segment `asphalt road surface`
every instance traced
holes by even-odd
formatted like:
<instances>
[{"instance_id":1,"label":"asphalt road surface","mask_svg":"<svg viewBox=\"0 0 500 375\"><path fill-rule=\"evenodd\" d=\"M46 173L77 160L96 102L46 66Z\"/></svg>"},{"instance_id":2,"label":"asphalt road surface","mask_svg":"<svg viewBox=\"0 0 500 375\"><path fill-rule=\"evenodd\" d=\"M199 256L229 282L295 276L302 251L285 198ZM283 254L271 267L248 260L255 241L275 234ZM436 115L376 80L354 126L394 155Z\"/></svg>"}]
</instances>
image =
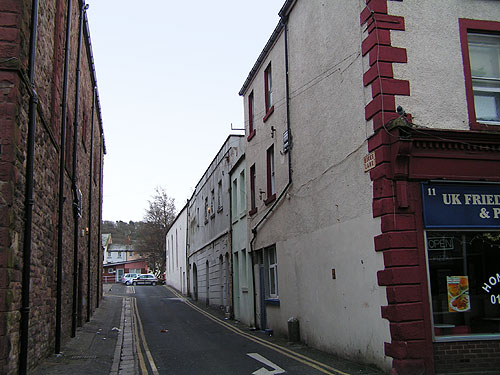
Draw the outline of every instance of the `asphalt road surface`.
<instances>
[{"instance_id":1,"label":"asphalt road surface","mask_svg":"<svg viewBox=\"0 0 500 375\"><path fill-rule=\"evenodd\" d=\"M250 331L247 327L230 320L225 320L223 315L197 305L166 286L126 286L118 284L112 288L114 294L133 298L133 326L140 372L143 375L199 375L248 375L285 374L308 375L316 374L353 375L362 375L382 374L379 370L343 360L307 347L291 346L284 341L267 337L263 333Z\"/></svg>"}]
</instances>

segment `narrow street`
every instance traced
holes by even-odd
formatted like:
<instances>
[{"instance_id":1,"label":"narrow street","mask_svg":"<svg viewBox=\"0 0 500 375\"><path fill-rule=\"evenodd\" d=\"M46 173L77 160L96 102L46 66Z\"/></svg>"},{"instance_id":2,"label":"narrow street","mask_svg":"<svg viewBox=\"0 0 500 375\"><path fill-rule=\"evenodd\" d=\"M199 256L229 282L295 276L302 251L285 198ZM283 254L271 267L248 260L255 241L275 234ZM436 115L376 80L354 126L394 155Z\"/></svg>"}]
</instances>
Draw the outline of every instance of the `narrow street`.
<instances>
[{"instance_id":1,"label":"narrow street","mask_svg":"<svg viewBox=\"0 0 500 375\"><path fill-rule=\"evenodd\" d=\"M261 332L253 332L236 322L213 315L214 311L207 310L194 304L166 286L126 286L115 284L111 290L112 294L132 297L133 330L138 370L142 374L216 374L220 375L249 374L263 375L268 374L378 374L375 370L363 367L353 363L337 360L331 356L298 345L292 346L275 338L267 337Z\"/></svg>"}]
</instances>

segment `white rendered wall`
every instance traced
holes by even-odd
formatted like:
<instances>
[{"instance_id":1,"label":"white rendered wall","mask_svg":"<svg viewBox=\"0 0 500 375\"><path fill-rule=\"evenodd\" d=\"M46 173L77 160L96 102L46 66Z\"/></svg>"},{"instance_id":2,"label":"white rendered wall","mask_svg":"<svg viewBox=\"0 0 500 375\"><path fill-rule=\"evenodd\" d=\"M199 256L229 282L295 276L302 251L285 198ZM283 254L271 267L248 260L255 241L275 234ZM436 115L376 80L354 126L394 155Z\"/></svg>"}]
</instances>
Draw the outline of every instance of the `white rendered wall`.
<instances>
[{"instance_id":1,"label":"white rendered wall","mask_svg":"<svg viewBox=\"0 0 500 375\"><path fill-rule=\"evenodd\" d=\"M361 5L358 1L330 2L315 0L298 0L290 15L288 32L290 103L290 124L293 140L292 153L276 156L277 194L281 192L288 180L288 156L292 162L292 185L283 200L258 230L254 250L276 244L280 306L267 306L267 326L279 333L286 334L288 318L293 317L299 318L301 338L309 345L347 357L376 365L386 370L391 369L391 359L384 356L384 342L390 342L389 323L381 317L381 306L387 305L385 288L377 285L377 271L384 269L383 256L374 250L374 237L380 233L380 221L372 217L372 185L369 174L363 170L363 158L368 152L369 125L365 120L365 92L362 81L364 64L361 55L362 30L359 24ZM266 122L257 126L255 138L247 144L246 157L247 170L254 163L264 169L265 148L274 141L276 151L282 150L282 134L286 126L286 107L283 103ZM256 103L263 100L261 91L263 72L269 60L283 63L284 42L282 33L245 95L253 89ZM273 65L273 88L276 87L277 101L285 97L284 68ZM250 229L254 227L269 207L259 202L258 213L250 219ZM265 183L265 176L257 174L257 192ZM277 128L276 137L271 137L270 126ZM336 271L336 280L332 279L332 269Z\"/></svg>"},{"instance_id":2,"label":"white rendered wall","mask_svg":"<svg viewBox=\"0 0 500 375\"><path fill-rule=\"evenodd\" d=\"M500 8L497 1L481 0L442 0L438 1L408 1L400 2L388 1L388 14L405 17L406 31L391 31L392 46L407 49L408 64L393 64L394 78L410 80L410 97L396 96L396 105L400 105L413 116L413 122L418 125L435 128L469 130L469 119L467 109L462 53L459 31L459 18L500 21Z\"/></svg>"},{"instance_id":3,"label":"white rendered wall","mask_svg":"<svg viewBox=\"0 0 500 375\"><path fill-rule=\"evenodd\" d=\"M185 206L177 216L175 221L170 228L166 236L166 283L184 294L187 294L187 270L186 255L187 213L187 206Z\"/></svg>"}]
</instances>

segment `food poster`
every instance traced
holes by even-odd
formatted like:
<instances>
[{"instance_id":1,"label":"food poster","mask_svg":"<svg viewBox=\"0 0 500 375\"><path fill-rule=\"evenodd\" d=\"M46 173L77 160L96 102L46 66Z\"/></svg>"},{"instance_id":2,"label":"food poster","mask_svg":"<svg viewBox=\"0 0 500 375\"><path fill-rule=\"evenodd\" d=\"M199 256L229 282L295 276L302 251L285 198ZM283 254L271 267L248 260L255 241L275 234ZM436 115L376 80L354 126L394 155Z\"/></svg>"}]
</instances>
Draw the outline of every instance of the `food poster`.
<instances>
[{"instance_id":1,"label":"food poster","mask_svg":"<svg viewBox=\"0 0 500 375\"><path fill-rule=\"evenodd\" d=\"M468 276L447 276L448 305L449 312L463 312L470 311L469 284L468 280Z\"/></svg>"}]
</instances>

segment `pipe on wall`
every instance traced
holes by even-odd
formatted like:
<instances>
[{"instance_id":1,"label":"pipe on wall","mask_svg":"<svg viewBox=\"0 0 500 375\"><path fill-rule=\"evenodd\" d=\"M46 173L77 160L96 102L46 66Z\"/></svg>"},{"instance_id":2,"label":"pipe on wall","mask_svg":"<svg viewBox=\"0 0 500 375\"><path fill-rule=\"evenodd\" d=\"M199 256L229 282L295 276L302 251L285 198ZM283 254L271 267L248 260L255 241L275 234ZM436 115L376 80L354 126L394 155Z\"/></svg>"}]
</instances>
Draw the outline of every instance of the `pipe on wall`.
<instances>
[{"instance_id":1,"label":"pipe on wall","mask_svg":"<svg viewBox=\"0 0 500 375\"><path fill-rule=\"evenodd\" d=\"M28 363L29 337L30 293L32 240L32 221L34 201L33 199L34 181L34 163L37 109L38 99L37 94L34 88L35 84L36 47L37 35L38 11L38 0L33 0L32 4L31 21L31 28L28 72L30 87L30 94L27 141L25 196L25 216L23 246L22 297L21 303L20 340L19 365L19 374L23 375L27 373Z\"/></svg>"},{"instance_id":2,"label":"pipe on wall","mask_svg":"<svg viewBox=\"0 0 500 375\"><path fill-rule=\"evenodd\" d=\"M91 300L91 265L92 233L93 235L92 226L92 212L93 214L92 205L92 191L93 193L92 185L93 176L94 150L94 124L95 108L96 88L94 85L92 98L91 125L91 132L90 155L89 178L88 212L88 234L88 243L87 276L87 316L86 321L89 322L92 311Z\"/></svg>"},{"instance_id":3,"label":"pipe on wall","mask_svg":"<svg viewBox=\"0 0 500 375\"><path fill-rule=\"evenodd\" d=\"M78 157L79 113L80 80L81 58L81 50L83 31L83 14L88 7L83 0L80 4L79 23L76 72L75 83L75 100L74 117L73 140L72 169L73 212L74 225L73 240L73 293L72 314L71 337L75 337L77 325L78 309L79 266L78 262L79 248L79 220L81 217L82 198L80 189L78 187L77 165L78 161Z\"/></svg>"},{"instance_id":4,"label":"pipe on wall","mask_svg":"<svg viewBox=\"0 0 500 375\"><path fill-rule=\"evenodd\" d=\"M96 304L96 308L98 308L100 303L101 296L102 290L102 263L103 261L102 256L103 252L101 252L102 248L102 196L103 158L103 154L105 154L104 143L104 135L101 128L100 140L99 149L100 147L99 162L99 211L97 241L98 241L97 274L96 293L97 297Z\"/></svg>"},{"instance_id":5,"label":"pipe on wall","mask_svg":"<svg viewBox=\"0 0 500 375\"><path fill-rule=\"evenodd\" d=\"M62 102L62 122L60 131L60 135L59 182L58 222L57 269L56 326L55 349L55 353L59 354L61 349L62 323L62 287L63 243L64 209L65 198L64 195L65 160L66 144L67 108L67 100L69 73L71 22L72 0L68 0L67 7L67 21L66 32L65 55Z\"/></svg>"},{"instance_id":6,"label":"pipe on wall","mask_svg":"<svg viewBox=\"0 0 500 375\"><path fill-rule=\"evenodd\" d=\"M285 69L286 113L286 123L289 141L288 158L288 182L278 197L270 208L266 212L264 215L251 230L252 234L252 238L250 242L250 249L252 253L252 272L254 273L255 260L254 249L254 243L257 237L258 229L261 224L265 221L285 195L292 183L292 167L291 160L292 138L290 123L290 104L289 81L289 71L288 48L288 16L280 14L284 29L284 55ZM256 315L257 317L256 308L255 277L253 277L254 297L254 318L256 322ZM259 328L263 329L266 327L261 327Z\"/></svg>"}]
</instances>

